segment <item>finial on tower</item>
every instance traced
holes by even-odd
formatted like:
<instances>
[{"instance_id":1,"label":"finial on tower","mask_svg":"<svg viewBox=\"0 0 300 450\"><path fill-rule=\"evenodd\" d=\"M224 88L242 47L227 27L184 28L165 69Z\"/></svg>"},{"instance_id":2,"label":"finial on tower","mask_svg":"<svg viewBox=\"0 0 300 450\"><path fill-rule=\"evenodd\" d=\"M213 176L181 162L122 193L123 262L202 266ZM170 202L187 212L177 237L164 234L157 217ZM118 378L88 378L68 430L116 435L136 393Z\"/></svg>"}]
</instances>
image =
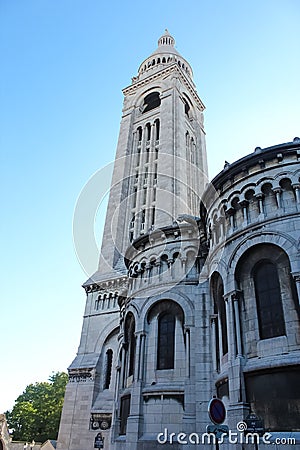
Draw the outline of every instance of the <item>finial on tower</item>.
<instances>
[{"instance_id":1,"label":"finial on tower","mask_svg":"<svg viewBox=\"0 0 300 450\"><path fill-rule=\"evenodd\" d=\"M171 36L167 28L165 29L165 33L159 38L158 43L159 46L169 46L174 47L175 43L175 39Z\"/></svg>"}]
</instances>

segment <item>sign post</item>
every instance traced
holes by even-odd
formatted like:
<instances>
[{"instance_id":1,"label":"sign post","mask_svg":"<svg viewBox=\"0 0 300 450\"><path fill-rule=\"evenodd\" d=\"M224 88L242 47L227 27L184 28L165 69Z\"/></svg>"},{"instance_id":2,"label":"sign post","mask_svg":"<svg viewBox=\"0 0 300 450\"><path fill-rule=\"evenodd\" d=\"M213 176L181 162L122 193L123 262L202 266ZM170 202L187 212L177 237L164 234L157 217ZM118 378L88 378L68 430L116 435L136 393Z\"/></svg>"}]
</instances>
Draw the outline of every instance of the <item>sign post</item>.
<instances>
[{"instance_id":1,"label":"sign post","mask_svg":"<svg viewBox=\"0 0 300 450\"><path fill-rule=\"evenodd\" d=\"M229 429L227 425L222 425L226 417L226 409L224 403L219 399L214 397L210 401L208 407L208 413L210 420L215 424L206 426L207 433L211 433L215 434L216 438L219 439L223 437L224 435L228 434ZM216 444L216 449L220 448L218 442Z\"/></svg>"},{"instance_id":2,"label":"sign post","mask_svg":"<svg viewBox=\"0 0 300 450\"><path fill-rule=\"evenodd\" d=\"M247 432L257 433L261 436L264 432L264 427L263 422L256 414L252 413L251 413L246 417L245 421L247 425Z\"/></svg>"},{"instance_id":3,"label":"sign post","mask_svg":"<svg viewBox=\"0 0 300 450\"><path fill-rule=\"evenodd\" d=\"M94 444L94 448L97 449L103 449L104 445L104 438L103 438L101 433L98 433L95 438Z\"/></svg>"}]
</instances>

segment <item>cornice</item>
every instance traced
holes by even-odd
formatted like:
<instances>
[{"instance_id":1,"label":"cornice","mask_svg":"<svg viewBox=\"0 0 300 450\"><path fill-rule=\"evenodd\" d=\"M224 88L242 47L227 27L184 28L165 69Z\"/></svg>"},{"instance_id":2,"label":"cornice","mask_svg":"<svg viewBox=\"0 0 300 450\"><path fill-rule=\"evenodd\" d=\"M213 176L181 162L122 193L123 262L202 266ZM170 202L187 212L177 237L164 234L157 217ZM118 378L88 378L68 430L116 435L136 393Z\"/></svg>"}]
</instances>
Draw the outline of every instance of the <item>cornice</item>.
<instances>
[{"instance_id":1,"label":"cornice","mask_svg":"<svg viewBox=\"0 0 300 450\"><path fill-rule=\"evenodd\" d=\"M85 289L86 293L92 292L107 293L112 293L116 291L117 290L122 291L127 289L128 280L127 276L123 276L121 277L120 277L108 280L96 282L86 285L87 284L83 285L84 289Z\"/></svg>"},{"instance_id":2,"label":"cornice","mask_svg":"<svg viewBox=\"0 0 300 450\"><path fill-rule=\"evenodd\" d=\"M159 71L152 75L127 87L122 90L124 96L134 94L138 89L151 83L157 79L168 75L173 72L177 72L181 80L186 87L193 98L196 102L201 112L205 110L205 106L199 97L191 83L184 75L176 63L175 63L164 69Z\"/></svg>"}]
</instances>

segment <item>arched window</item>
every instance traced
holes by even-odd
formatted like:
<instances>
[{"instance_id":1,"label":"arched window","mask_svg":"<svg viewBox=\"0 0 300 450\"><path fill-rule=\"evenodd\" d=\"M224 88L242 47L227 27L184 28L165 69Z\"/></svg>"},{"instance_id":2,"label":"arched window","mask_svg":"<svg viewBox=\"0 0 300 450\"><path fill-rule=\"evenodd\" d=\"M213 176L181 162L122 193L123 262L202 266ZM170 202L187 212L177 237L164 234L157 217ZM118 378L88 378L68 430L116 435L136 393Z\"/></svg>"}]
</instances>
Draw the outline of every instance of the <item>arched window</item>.
<instances>
[{"instance_id":1,"label":"arched window","mask_svg":"<svg viewBox=\"0 0 300 450\"><path fill-rule=\"evenodd\" d=\"M219 336L216 336L217 341L218 353L219 351L219 345L221 345L222 351L222 355L228 354L228 346L227 325L226 310L224 298L224 289L223 282L221 277L218 273L214 273L212 277L212 287L214 303L214 313L218 314L219 320L219 325L221 328L220 338L221 342L219 344Z\"/></svg>"},{"instance_id":2,"label":"arched window","mask_svg":"<svg viewBox=\"0 0 300 450\"><path fill-rule=\"evenodd\" d=\"M127 317L125 327L125 345L127 356L128 365L127 366L127 377L133 376L134 374L135 359L136 347L135 326L135 322L134 318L132 314L129 314Z\"/></svg>"},{"instance_id":3,"label":"arched window","mask_svg":"<svg viewBox=\"0 0 300 450\"><path fill-rule=\"evenodd\" d=\"M149 141L151 136L151 127L150 123L147 123L145 129L146 127L146 140Z\"/></svg>"},{"instance_id":4,"label":"arched window","mask_svg":"<svg viewBox=\"0 0 300 450\"><path fill-rule=\"evenodd\" d=\"M185 113L189 118L190 112L190 107L187 101L184 99L184 109Z\"/></svg>"},{"instance_id":5,"label":"arched window","mask_svg":"<svg viewBox=\"0 0 300 450\"><path fill-rule=\"evenodd\" d=\"M159 92L152 92L145 97L144 102L143 108L143 112L147 112L151 110L160 106L161 102Z\"/></svg>"},{"instance_id":6,"label":"arched window","mask_svg":"<svg viewBox=\"0 0 300 450\"><path fill-rule=\"evenodd\" d=\"M266 260L258 263L254 268L253 274L255 289L260 338L265 339L285 335L285 328L284 319L281 296L279 280L276 266L271 262Z\"/></svg>"},{"instance_id":7,"label":"arched window","mask_svg":"<svg viewBox=\"0 0 300 450\"><path fill-rule=\"evenodd\" d=\"M105 370L104 389L109 389L111 380L112 369L113 351L110 349L108 349L106 353L105 362Z\"/></svg>"},{"instance_id":8,"label":"arched window","mask_svg":"<svg viewBox=\"0 0 300 450\"><path fill-rule=\"evenodd\" d=\"M136 350L136 340L134 332L134 327L133 329L132 327L130 336L129 359L129 363L128 376L132 376L134 373L135 354Z\"/></svg>"},{"instance_id":9,"label":"arched window","mask_svg":"<svg viewBox=\"0 0 300 450\"><path fill-rule=\"evenodd\" d=\"M142 138L142 128L140 127L138 127L137 132L138 138L138 142L141 142Z\"/></svg>"},{"instance_id":10,"label":"arched window","mask_svg":"<svg viewBox=\"0 0 300 450\"><path fill-rule=\"evenodd\" d=\"M158 335L157 358L157 369L161 370L164 369L174 369L174 361L175 339L175 318L173 314L169 313L165 313L160 316L158 320Z\"/></svg>"}]
</instances>

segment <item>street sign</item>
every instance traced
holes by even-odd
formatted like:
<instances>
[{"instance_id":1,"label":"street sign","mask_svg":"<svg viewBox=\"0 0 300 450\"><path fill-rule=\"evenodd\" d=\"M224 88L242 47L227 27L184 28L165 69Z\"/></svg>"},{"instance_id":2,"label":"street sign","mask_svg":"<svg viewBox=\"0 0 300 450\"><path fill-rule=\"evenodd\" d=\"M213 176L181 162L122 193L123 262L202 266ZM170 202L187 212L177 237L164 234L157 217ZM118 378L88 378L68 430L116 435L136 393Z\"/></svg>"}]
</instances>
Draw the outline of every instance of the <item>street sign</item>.
<instances>
[{"instance_id":1,"label":"street sign","mask_svg":"<svg viewBox=\"0 0 300 450\"><path fill-rule=\"evenodd\" d=\"M247 425L247 429L246 432L248 432L262 434L264 433L264 427L263 422L256 414L252 413L246 417L245 421Z\"/></svg>"},{"instance_id":2,"label":"street sign","mask_svg":"<svg viewBox=\"0 0 300 450\"><path fill-rule=\"evenodd\" d=\"M226 417L226 409L224 404L221 400L217 398L214 398L210 400L208 407L208 411L209 417L214 424L219 425L223 423Z\"/></svg>"},{"instance_id":3,"label":"street sign","mask_svg":"<svg viewBox=\"0 0 300 450\"><path fill-rule=\"evenodd\" d=\"M97 449L102 449L104 446L104 440L101 433L98 433L95 438L94 444L94 448Z\"/></svg>"}]
</instances>

